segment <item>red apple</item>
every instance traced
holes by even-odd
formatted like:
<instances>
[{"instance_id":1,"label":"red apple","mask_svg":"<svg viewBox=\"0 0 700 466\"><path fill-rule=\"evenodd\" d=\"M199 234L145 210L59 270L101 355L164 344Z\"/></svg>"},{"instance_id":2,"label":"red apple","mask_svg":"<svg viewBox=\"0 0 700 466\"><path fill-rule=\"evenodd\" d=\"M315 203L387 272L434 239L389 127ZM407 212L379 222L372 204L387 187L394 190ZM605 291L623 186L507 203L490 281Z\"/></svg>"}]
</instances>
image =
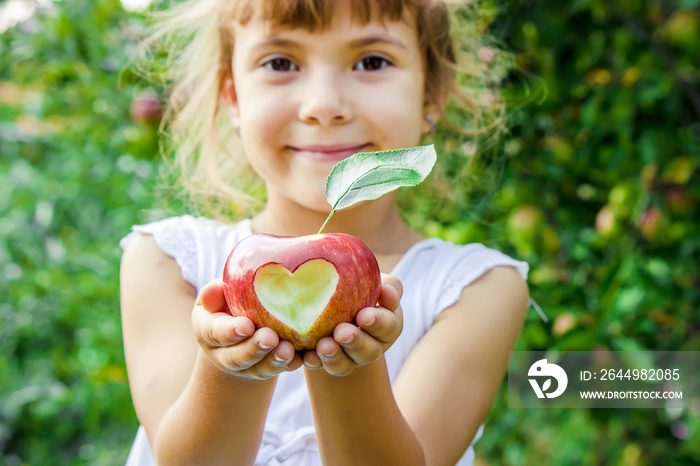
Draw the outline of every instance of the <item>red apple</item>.
<instances>
[{"instance_id":1,"label":"red apple","mask_svg":"<svg viewBox=\"0 0 700 466\"><path fill-rule=\"evenodd\" d=\"M664 198L669 209L673 214L686 215L692 214L695 210L695 200L684 186L672 185L666 188L664 192Z\"/></svg>"},{"instance_id":2,"label":"red apple","mask_svg":"<svg viewBox=\"0 0 700 466\"><path fill-rule=\"evenodd\" d=\"M646 209L642 216L641 220L639 222L639 229L644 237L648 240L658 239L664 234L667 227L667 220L663 212L655 205L649 205Z\"/></svg>"},{"instance_id":3,"label":"red apple","mask_svg":"<svg viewBox=\"0 0 700 466\"><path fill-rule=\"evenodd\" d=\"M258 234L245 238L233 248L226 262L223 275L225 299L232 315L249 317L257 327L269 327L276 331L281 339L290 341L296 350L314 349L320 338L331 335L338 324L345 322L353 322L357 312L366 307L375 306L379 297L381 281L379 266L373 253L363 242L352 236L339 233L329 233L306 236L292 237Z\"/></svg>"},{"instance_id":4,"label":"red apple","mask_svg":"<svg viewBox=\"0 0 700 466\"><path fill-rule=\"evenodd\" d=\"M155 124L159 123L163 115L163 110L160 97L154 92L145 92L133 98L130 108L130 117L134 123L145 124Z\"/></svg>"}]
</instances>

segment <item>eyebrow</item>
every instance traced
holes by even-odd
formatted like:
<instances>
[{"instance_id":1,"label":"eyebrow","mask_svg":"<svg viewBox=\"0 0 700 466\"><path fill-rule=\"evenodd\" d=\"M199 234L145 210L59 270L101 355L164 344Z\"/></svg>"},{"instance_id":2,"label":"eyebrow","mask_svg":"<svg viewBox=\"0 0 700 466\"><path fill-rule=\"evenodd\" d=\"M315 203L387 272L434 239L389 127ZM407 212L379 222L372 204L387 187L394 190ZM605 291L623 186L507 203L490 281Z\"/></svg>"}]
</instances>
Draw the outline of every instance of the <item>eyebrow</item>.
<instances>
[{"instance_id":1,"label":"eyebrow","mask_svg":"<svg viewBox=\"0 0 700 466\"><path fill-rule=\"evenodd\" d=\"M376 44L387 44L396 46L403 49L409 48L401 41L391 37L383 35L371 35L373 36L363 37L358 39L352 40L349 44L351 48L359 48ZM253 48L258 49L268 47L277 47L296 48L300 47L300 43L296 41L288 39L276 37L272 37L256 44Z\"/></svg>"},{"instance_id":2,"label":"eyebrow","mask_svg":"<svg viewBox=\"0 0 700 466\"><path fill-rule=\"evenodd\" d=\"M286 47L290 48L299 47L300 44L297 42L292 40L281 38L277 38L273 37L259 42L254 45L252 49L258 49L268 47Z\"/></svg>"},{"instance_id":3,"label":"eyebrow","mask_svg":"<svg viewBox=\"0 0 700 466\"><path fill-rule=\"evenodd\" d=\"M392 45L397 46L405 50L408 47L402 42L392 37L383 35L372 35L374 36L365 37L354 40L350 42L350 47L357 48L365 46L372 45L379 43L383 43Z\"/></svg>"}]
</instances>

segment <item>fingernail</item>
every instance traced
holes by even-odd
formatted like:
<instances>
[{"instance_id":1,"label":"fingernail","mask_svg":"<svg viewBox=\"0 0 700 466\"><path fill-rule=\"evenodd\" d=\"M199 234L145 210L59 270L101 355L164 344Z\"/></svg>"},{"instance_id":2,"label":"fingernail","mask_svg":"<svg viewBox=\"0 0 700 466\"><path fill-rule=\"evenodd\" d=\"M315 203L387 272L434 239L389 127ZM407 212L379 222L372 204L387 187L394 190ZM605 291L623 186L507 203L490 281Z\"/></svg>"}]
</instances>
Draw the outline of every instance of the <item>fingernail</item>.
<instances>
[{"instance_id":1,"label":"fingernail","mask_svg":"<svg viewBox=\"0 0 700 466\"><path fill-rule=\"evenodd\" d=\"M275 366L276 365L283 366L283 365L287 365L290 361L289 359L283 358L274 353L273 356Z\"/></svg>"},{"instance_id":2,"label":"fingernail","mask_svg":"<svg viewBox=\"0 0 700 466\"><path fill-rule=\"evenodd\" d=\"M242 338L248 337L247 336L247 335L239 329L237 328L234 329L234 333L237 337Z\"/></svg>"},{"instance_id":3,"label":"fingernail","mask_svg":"<svg viewBox=\"0 0 700 466\"><path fill-rule=\"evenodd\" d=\"M333 352L329 354L325 354L321 353L320 352L319 357L325 361L329 361L333 359L336 355L338 352L338 348L336 348Z\"/></svg>"},{"instance_id":4,"label":"fingernail","mask_svg":"<svg viewBox=\"0 0 700 466\"><path fill-rule=\"evenodd\" d=\"M363 326L364 327L369 327L373 325L376 321L376 316L372 316Z\"/></svg>"},{"instance_id":5,"label":"fingernail","mask_svg":"<svg viewBox=\"0 0 700 466\"><path fill-rule=\"evenodd\" d=\"M273 346L269 346L264 344L260 342L259 341L258 346L261 350L266 351L270 350L275 347Z\"/></svg>"},{"instance_id":6,"label":"fingernail","mask_svg":"<svg viewBox=\"0 0 700 466\"><path fill-rule=\"evenodd\" d=\"M320 363L316 365L312 365L305 361L303 363L305 367L306 367L309 369L318 369L320 366L321 368L321 363Z\"/></svg>"},{"instance_id":7,"label":"fingernail","mask_svg":"<svg viewBox=\"0 0 700 466\"><path fill-rule=\"evenodd\" d=\"M355 335L351 333L350 337L339 343L343 345L348 345L353 343L355 339Z\"/></svg>"}]
</instances>

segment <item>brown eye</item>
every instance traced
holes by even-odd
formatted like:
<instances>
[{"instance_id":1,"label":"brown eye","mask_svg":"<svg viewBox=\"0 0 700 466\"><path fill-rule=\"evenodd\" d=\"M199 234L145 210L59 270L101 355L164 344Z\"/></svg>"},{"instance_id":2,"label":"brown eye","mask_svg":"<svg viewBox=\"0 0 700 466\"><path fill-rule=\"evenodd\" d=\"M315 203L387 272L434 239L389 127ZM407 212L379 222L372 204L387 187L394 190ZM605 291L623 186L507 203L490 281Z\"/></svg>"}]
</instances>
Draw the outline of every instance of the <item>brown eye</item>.
<instances>
[{"instance_id":1,"label":"brown eye","mask_svg":"<svg viewBox=\"0 0 700 466\"><path fill-rule=\"evenodd\" d=\"M273 71L283 72L292 71L297 71L298 69L294 63L290 59L285 58L277 57L279 58L274 58L268 61L263 64L264 67Z\"/></svg>"},{"instance_id":2,"label":"brown eye","mask_svg":"<svg viewBox=\"0 0 700 466\"><path fill-rule=\"evenodd\" d=\"M380 56L374 55L363 57L353 69L361 71L376 71L384 68L392 64L385 58Z\"/></svg>"}]
</instances>

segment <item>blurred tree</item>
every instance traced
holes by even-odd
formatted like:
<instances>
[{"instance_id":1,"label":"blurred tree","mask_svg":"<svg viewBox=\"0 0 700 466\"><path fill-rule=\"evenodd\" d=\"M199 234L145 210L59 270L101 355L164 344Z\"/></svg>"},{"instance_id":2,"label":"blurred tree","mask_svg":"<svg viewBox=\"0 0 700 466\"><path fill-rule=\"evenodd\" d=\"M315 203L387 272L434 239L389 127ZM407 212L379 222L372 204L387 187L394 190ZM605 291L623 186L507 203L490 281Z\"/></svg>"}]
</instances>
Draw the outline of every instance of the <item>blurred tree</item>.
<instances>
[{"instance_id":1,"label":"blurred tree","mask_svg":"<svg viewBox=\"0 0 700 466\"><path fill-rule=\"evenodd\" d=\"M83 464L118 464L124 461L137 425L128 389L121 343L118 292L119 240L139 218L139 210L149 206L155 172L153 163L157 155L157 133L151 118L130 117L131 101L147 87L124 67L133 54L142 29L141 17L127 15L117 0L78 1L66 0L58 3L40 2L35 15L2 33L0 44L0 257L0 379L0 464Z\"/></svg>"}]
</instances>

